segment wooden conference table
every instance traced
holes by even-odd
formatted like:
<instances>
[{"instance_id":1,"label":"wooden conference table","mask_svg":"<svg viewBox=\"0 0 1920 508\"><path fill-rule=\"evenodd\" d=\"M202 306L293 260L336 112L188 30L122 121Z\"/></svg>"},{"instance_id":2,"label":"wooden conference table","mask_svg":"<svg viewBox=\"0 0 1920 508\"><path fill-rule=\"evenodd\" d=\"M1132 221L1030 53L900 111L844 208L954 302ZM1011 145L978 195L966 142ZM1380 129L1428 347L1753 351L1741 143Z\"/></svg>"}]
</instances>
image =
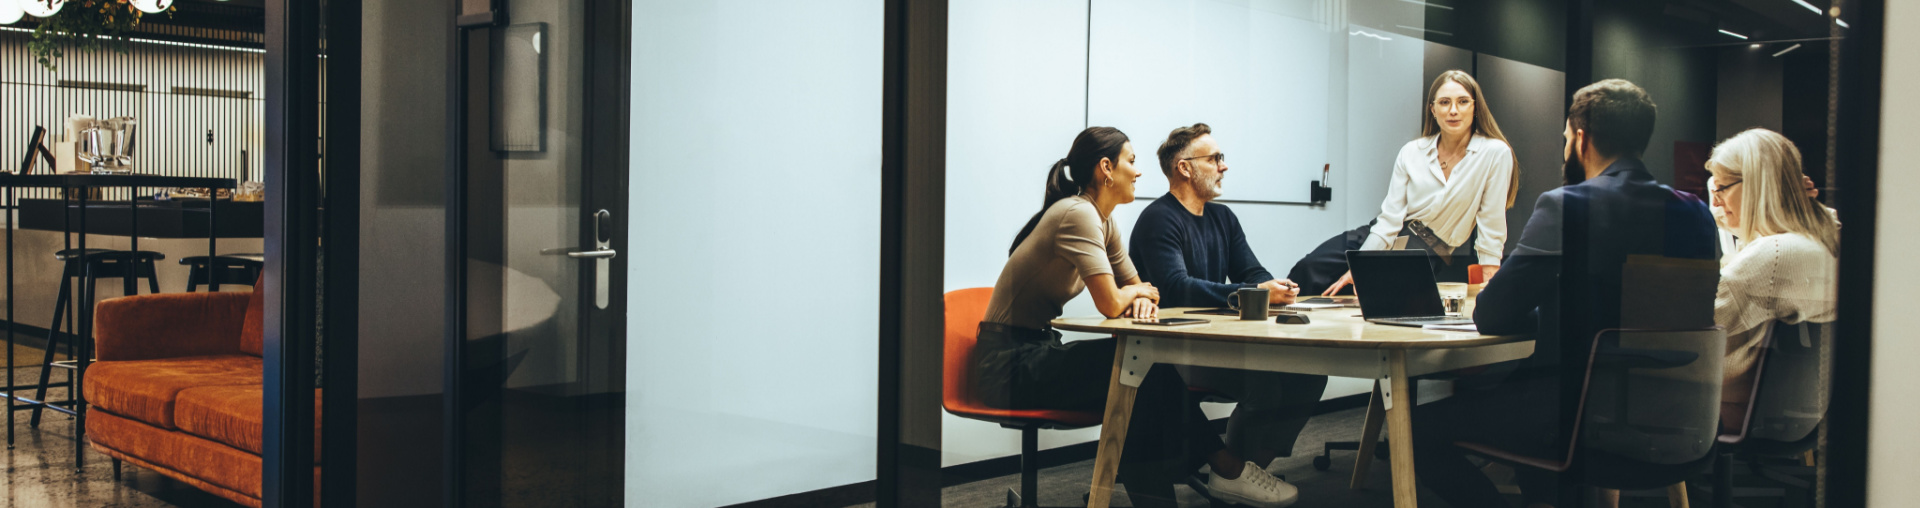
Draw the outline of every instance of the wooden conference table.
<instances>
[{"instance_id":1,"label":"wooden conference table","mask_svg":"<svg viewBox=\"0 0 1920 508\"><path fill-rule=\"evenodd\" d=\"M1332 308L1306 312L1313 323L1304 325L1276 324L1272 319L1241 321L1237 317L1186 313L1189 309L1161 309L1161 318L1182 317L1209 319L1207 324L1168 327L1136 324L1127 318L1059 318L1050 323L1055 329L1116 335L1118 341L1088 507L1108 508L1137 388L1152 365L1164 363L1374 379L1379 383L1375 406L1384 406L1389 440L1395 507L1406 508L1417 506L1411 434L1413 401L1398 397L1409 392L1410 377L1525 358L1534 352L1533 341L1523 336L1495 336L1373 324L1360 319L1358 308ZM1363 442L1356 469L1363 469L1370 454L1371 443ZM1369 438L1378 432L1378 418L1370 413L1365 434Z\"/></svg>"}]
</instances>

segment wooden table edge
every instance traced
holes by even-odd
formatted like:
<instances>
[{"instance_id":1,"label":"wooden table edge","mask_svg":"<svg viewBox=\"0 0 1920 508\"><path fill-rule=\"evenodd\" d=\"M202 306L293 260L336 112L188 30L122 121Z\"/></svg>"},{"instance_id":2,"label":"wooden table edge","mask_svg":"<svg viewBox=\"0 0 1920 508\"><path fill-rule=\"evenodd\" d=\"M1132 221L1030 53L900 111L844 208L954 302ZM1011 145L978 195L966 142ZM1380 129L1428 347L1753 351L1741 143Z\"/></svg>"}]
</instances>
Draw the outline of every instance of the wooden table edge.
<instances>
[{"instance_id":1,"label":"wooden table edge","mask_svg":"<svg viewBox=\"0 0 1920 508\"><path fill-rule=\"evenodd\" d=\"M1338 349L1454 349L1503 344L1531 340L1527 335L1483 335L1470 339L1423 341L1401 341L1317 339L1278 337L1247 337L1235 338L1195 333L1186 327L1144 328L1121 328L1106 326L1077 324L1057 319L1049 323L1053 328L1066 331L1118 334L1251 344L1331 348Z\"/></svg>"}]
</instances>

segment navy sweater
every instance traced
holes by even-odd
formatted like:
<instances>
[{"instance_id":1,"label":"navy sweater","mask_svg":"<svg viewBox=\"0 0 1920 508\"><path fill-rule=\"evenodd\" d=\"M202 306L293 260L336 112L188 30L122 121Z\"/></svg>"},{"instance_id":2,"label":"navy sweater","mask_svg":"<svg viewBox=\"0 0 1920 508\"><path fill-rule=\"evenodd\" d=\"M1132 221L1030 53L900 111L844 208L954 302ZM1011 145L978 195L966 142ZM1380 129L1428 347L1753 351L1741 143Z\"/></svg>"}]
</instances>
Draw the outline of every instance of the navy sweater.
<instances>
[{"instance_id":1,"label":"navy sweater","mask_svg":"<svg viewBox=\"0 0 1920 508\"><path fill-rule=\"evenodd\" d=\"M1132 232L1129 252L1143 280L1160 289L1160 307L1227 307L1230 293L1242 287L1250 287L1275 278L1260 263L1252 252L1237 218L1226 205L1205 203L1201 217L1192 214L1170 193L1149 204L1139 217Z\"/></svg>"}]
</instances>

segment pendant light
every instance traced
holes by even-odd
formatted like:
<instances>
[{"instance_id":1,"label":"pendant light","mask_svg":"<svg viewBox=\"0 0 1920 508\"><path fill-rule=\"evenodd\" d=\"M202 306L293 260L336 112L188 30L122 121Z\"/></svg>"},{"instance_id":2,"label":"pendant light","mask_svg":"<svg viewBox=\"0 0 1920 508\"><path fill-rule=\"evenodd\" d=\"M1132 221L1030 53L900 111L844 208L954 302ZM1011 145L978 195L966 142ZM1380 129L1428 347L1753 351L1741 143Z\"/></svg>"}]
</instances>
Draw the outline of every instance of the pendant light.
<instances>
[{"instance_id":1,"label":"pendant light","mask_svg":"<svg viewBox=\"0 0 1920 508\"><path fill-rule=\"evenodd\" d=\"M59 12L66 2L66 0L11 0L19 3L18 4L24 13L43 18L52 16Z\"/></svg>"},{"instance_id":2,"label":"pendant light","mask_svg":"<svg viewBox=\"0 0 1920 508\"><path fill-rule=\"evenodd\" d=\"M19 21L23 18L25 13L22 7L18 2L20 0L0 0L0 25L11 24Z\"/></svg>"},{"instance_id":3,"label":"pendant light","mask_svg":"<svg viewBox=\"0 0 1920 508\"><path fill-rule=\"evenodd\" d=\"M148 14L164 12L173 5L174 0L130 0L130 3L137 9Z\"/></svg>"}]
</instances>

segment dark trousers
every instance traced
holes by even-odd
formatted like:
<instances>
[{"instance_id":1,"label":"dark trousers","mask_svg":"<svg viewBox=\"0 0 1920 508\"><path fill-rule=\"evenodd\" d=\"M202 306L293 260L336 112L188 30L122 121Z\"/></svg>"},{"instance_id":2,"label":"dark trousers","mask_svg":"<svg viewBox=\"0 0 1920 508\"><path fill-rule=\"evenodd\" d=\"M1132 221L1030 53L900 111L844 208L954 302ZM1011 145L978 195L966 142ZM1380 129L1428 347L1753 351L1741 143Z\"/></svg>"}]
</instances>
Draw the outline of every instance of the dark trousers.
<instances>
[{"instance_id":1,"label":"dark trousers","mask_svg":"<svg viewBox=\"0 0 1920 508\"><path fill-rule=\"evenodd\" d=\"M1558 461L1568 453L1562 429L1571 428L1559 419L1559 387L1556 378L1549 376L1526 376L1485 387L1463 388L1477 383L1457 381L1454 396L1413 408L1413 443L1417 480L1453 507L1504 507L1510 505L1485 475L1467 459L1467 451L1454 445L1456 441L1476 442L1524 455ZM1527 503L1558 504L1558 477L1553 473L1526 466L1515 466L1516 480Z\"/></svg>"},{"instance_id":2,"label":"dark trousers","mask_svg":"<svg viewBox=\"0 0 1920 508\"><path fill-rule=\"evenodd\" d=\"M1282 457L1291 457L1298 437L1314 413L1314 409L1324 393L1328 380L1327 376L1195 366L1182 366L1177 369L1190 385L1220 392L1233 399L1236 405L1228 420L1226 442L1230 451L1242 457L1254 457L1266 450Z\"/></svg>"},{"instance_id":3,"label":"dark trousers","mask_svg":"<svg viewBox=\"0 0 1920 508\"><path fill-rule=\"evenodd\" d=\"M1301 295L1320 295L1349 270L1345 256L1346 251L1359 249L1367 238L1374 222L1370 222L1366 225L1334 236L1318 246L1294 265L1288 275L1289 279L1300 285ZM1478 232L1477 228L1464 244L1454 249L1449 263L1436 257L1431 260L1434 266L1436 282L1468 282L1467 266L1478 263L1477 254L1472 244L1477 240ZM1407 240L1406 250L1421 249L1431 251L1422 240L1403 228L1401 236ZM1342 294L1353 294L1350 285Z\"/></svg>"},{"instance_id":4,"label":"dark trousers","mask_svg":"<svg viewBox=\"0 0 1920 508\"><path fill-rule=\"evenodd\" d=\"M1110 338L1061 343L1058 332L983 323L976 348L975 377L976 391L987 405L1011 409L1056 409L1104 413L1117 340ZM1122 455L1121 480L1136 479L1168 482L1198 467L1208 455L1225 448L1219 436L1212 432L1197 402L1187 397L1187 384L1170 364L1153 365L1138 389Z\"/></svg>"}]
</instances>

